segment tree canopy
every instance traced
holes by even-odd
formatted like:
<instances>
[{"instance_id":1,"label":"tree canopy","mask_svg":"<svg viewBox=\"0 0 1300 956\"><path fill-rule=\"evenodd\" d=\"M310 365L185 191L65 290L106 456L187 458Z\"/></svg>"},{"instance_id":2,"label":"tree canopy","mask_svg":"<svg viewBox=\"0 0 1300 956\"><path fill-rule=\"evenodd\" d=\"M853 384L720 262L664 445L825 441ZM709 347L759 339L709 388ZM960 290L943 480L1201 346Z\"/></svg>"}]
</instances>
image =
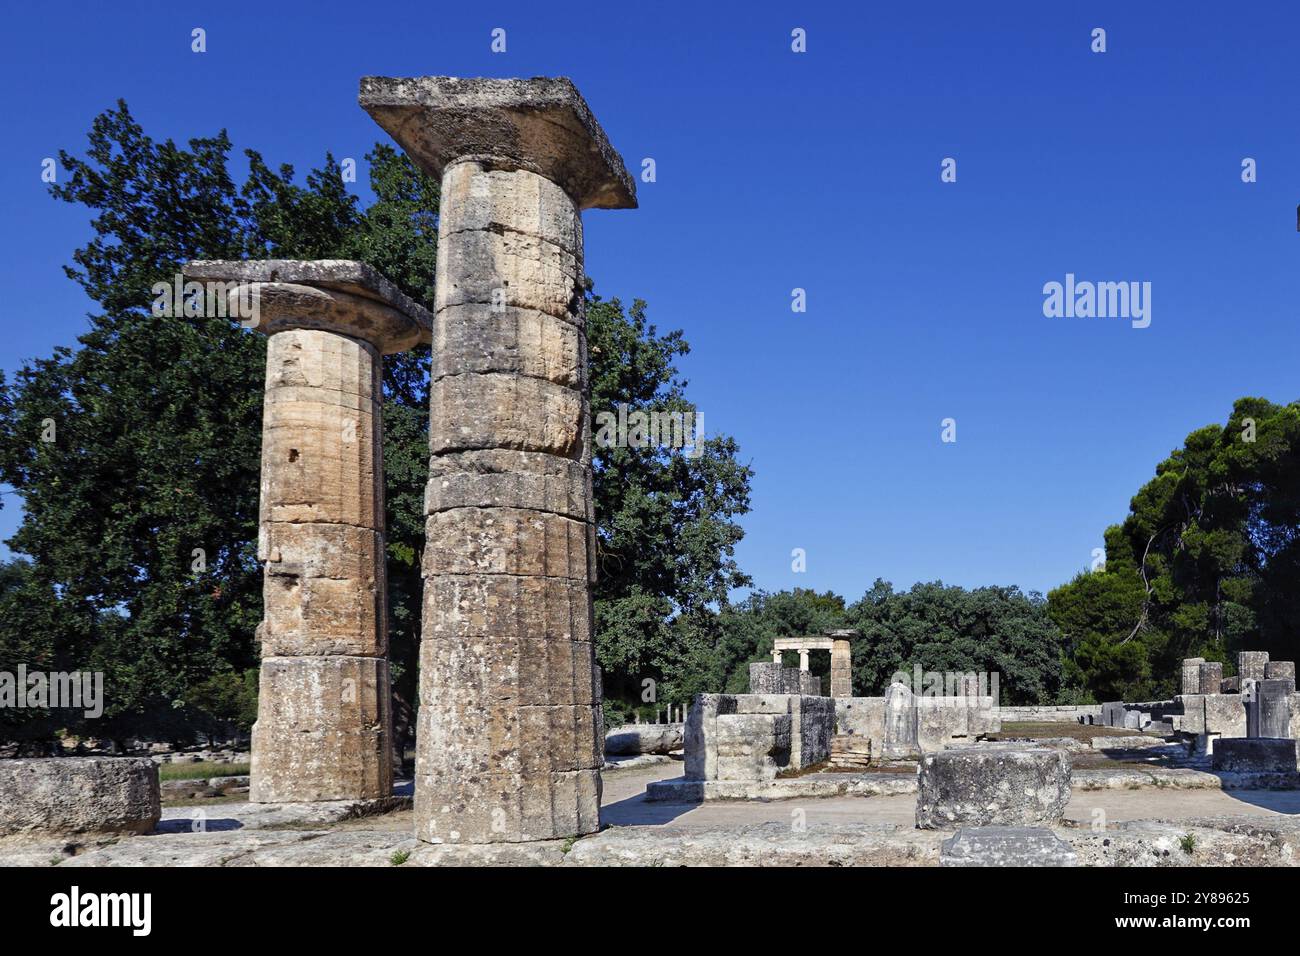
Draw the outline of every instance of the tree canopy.
<instances>
[{"instance_id":1,"label":"tree canopy","mask_svg":"<svg viewBox=\"0 0 1300 956\"><path fill-rule=\"evenodd\" d=\"M50 187L55 198L87 208L94 234L65 270L98 306L75 347L62 347L0 380L0 477L22 499L23 521L8 545L19 557L0 572L0 666L105 671L106 709L97 733L187 733L225 720L247 725L247 671L257 663L254 630L261 617L261 578L255 555L265 343L230 319L153 316L151 285L171 281L186 260L204 258L348 258L365 260L428 308L432 302L439 186L388 145L377 144L367 157L373 202L362 206L330 154L300 181L289 164L273 169L255 150L246 150L247 174L237 183L226 132L178 144L151 138L122 103L95 118L84 155L59 152L64 181ZM672 687L683 655L661 641L663 619L685 620L726 602L729 589L746 583L731 554L742 533L735 519L747 510L749 473L732 439L714 435L698 458L651 449L595 449L595 485L601 578L596 590L599 654L613 689L650 677ZM423 494L428 470L428 348L384 359L384 407L390 637L399 730L411 722L420 617ZM593 408L625 404L693 411L672 362L689 349L680 331L660 334L646 319L646 303L599 299L587 284ZM77 724L75 715L54 715L30 732ZM654 626L637 608L653 609L661 619Z\"/></svg>"}]
</instances>

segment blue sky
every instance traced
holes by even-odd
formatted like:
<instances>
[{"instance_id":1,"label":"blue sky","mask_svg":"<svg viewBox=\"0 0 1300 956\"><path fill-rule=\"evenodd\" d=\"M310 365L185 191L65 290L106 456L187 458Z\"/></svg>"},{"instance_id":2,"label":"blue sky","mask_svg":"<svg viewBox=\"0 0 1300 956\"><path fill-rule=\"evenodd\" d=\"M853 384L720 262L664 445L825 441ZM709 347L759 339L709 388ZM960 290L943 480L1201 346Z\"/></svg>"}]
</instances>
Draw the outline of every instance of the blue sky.
<instances>
[{"instance_id":1,"label":"blue sky","mask_svg":"<svg viewBox=\"0 0 1300 956\"><path fill-rule=\"evenodd\" d=\"M904 587L917 580L1047 590L1087 566L1107 524L1123 519L1131 495L1192 428L1226 419L1234 398L1251 393L1282 402L1298 398L1296 277L1300 275L1300 86L1294 40L1300 20L1292 4L1126 3L728 4L140 3L11 6L0 42L0 72L10 93L1 166L0 280L6 293L0 369L74 343L91 305L60 269L89 234L86 210L50 200L39 177L42 158L83 149L92 117L122 96L153 137L183 139L228 128L236 145L306 170L325 155L360 158L383 133L355 103L361 75L572 76L631 170L653 156L658 181L639 184L640 210L585 213L587 269L603 295L646 299L660 328L684 328L694 353L681 365L709 432L732 433L757 472L739 560L761 588L829 587L855 600L878 575ZM1136 330L1124 319L1044 318L1042 286L1069 273L1093 281L1151 282L1151 327ZM0 535L13 533L19 511L6 495ZM207 53L190 52L192 28L206 29ZM939 181L943 158L957 159L957 182ZM506 29L507 53L490 52L491 30ZM791 29L807 30L807 53L791 52ZM1258 182L1241 182L1242 158L1257 160ZM940 442L942 419L957 420L957 442ZM1090 52L1093 28L1107 30L1107 52ZM790 311L793 288L807 289L807 312ZM791 549L806 549L807 572L791 572Z\"/></svg>"}]
</instances>

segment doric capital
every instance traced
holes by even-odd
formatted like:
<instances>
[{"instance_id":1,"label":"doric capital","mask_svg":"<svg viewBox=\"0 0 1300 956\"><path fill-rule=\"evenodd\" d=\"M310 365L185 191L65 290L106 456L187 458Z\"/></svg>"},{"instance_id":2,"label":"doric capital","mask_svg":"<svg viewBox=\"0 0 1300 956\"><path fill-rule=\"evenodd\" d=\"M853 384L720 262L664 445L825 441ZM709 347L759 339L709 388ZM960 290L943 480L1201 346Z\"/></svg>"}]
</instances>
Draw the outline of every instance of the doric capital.
<instances>
[{"instance_id":1,"label":"doric capital","mask_svg":"<svg viewBox=\"0 0 1300 956\"><path fill-rule=\"evenodd\" d=\"M319 329L363 340L385 355L404 351L422 342L431 342L432 316L423 308L367 264L348 260L196 260L184 265L183 274L191 280L226 283L232 301L254 302L254 313L246 324L267 334L294 329Z\"/></svg>"},{"instance_id":2,"label":"doric capital","mask_svg":"<svg viewBox=\"0 0 1300 956\"><path fill-rule=\"evenodd\" d=\"M440 176L447 166L467 158L488 165L529 170L561 186L578 208L636 208L635 184L574 84L567 78L498 79L439 77L394 78L362 77L358 102L428 174Z\"/></svg>"}]
</instances>

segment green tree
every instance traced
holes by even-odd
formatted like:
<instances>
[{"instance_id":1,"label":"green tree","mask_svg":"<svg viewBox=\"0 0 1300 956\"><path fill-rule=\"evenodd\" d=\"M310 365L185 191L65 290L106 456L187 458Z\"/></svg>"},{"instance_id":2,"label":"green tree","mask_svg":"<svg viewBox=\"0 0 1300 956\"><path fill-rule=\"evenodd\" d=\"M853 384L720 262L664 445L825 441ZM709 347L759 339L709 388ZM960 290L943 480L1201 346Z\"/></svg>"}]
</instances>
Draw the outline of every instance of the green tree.
<instances>
[{"instance_id":1,"label":"green tree","mask_svg":"<svg viewBox=\"0 0 1300 956\"><path fill-rule=\"evenodd\" d=\"M736 441L723 435L706 436L700 453L649 445L638 447L620 443L593 445L593 490L597 520L597 581L594 592L598 660L604 671L605 693L612 703L641 704L652 685L656 704L683 704L696 692L715 689L716 610L728 606L730 590L750 584L735 562L733 549L744 533L735 520L748 510L751 469L739 461ZM645 303L637 299L626 310L619 299L604 300L588 291L587 316L593 414L616 413L621 404L638 411L697 415L673 362L690 350L680 330L662 334L647 320Z\"/></svg>"},{"instance_id":2,"label":"green tree","mask_svg":"<svg viewBox=\"0 0 1300 956\"><path fill-rule=\"evenodd\" d=\"M0 478L22 498L24 519L9 545L28 560L7 567L0 583L0 659L105 671L107 706L97 733L188 732L203 717L187 701L257 664L254 630L261 616L261 580L255 554L265 340L226 319L154 317L153 283L172 281L186 260L204 258L356 258L368 262L423 305L432 306L439 186L388 145L377 145L367 156L375 201L364 208L345 188L338 166L329 155L298 184L292 166L272 169L256 151L247 150L248 174L240 185L230 171L230 142L225 132L182 145L151 139L121 103L94 120L85 157L59 153L67 179L51 188L54 197L91 209L93 236L65 271L98 306L78 344L0 377ZM731 553L741 533L734 519L748 508L748 475L730 438L712 435L698 458L656 449L596 449L595 493L602 581L597 587L598 644L612 687L635 686L644 674L679 694L707 644L707 618L733 588L747 583ZM411 720L420 616L423 498L428 463L428 348L386 358L383 368L390 631L399 732ZM593 408L624 402L646 409L693 411L672 363L688 350L680 331L660 335L645 319L645 304L602 300L587 293Z\"/></svg>"},{"instance_id":3,"label":"green tree","mask_svg":"<svg viewBox=\"0 0 1300 956\"><path fill-rule=\"evenodd\" d=\"M847 609L846 621L860 633L853 646L853 680L856 695L881 695L894 674L902 670L910 674L918 664L923 671L997 673L1002 704L1053 702L1062 687L1062 634L1048 616L1044 599L1036 593L1025 594L1015 587L983 587L969 590L936 582L915 584L909 591L895 592L891 584L878 579L862 599Z\"/></svg>"},{"instance_id":4,"label":"green tree","mask_svg":"<svg viewBox=\"0 0 1300 956\"><path fill-rule=\"evenodd\" d=\"M1197 429L1155 469L1155 476L1134 495L1125 522L1106 533L1107 569L1081 577L1055 590L1050 598L1053 616L1075 644L1074 663L1087 687L1100 697L1161 697L1176 691L1180 660L1190 655L1228 662L1239 649L1263 649L1283 659L1293 659L1300 647L1293 625L1300 612L1300 404L1277 405L1260 397L1238 399L1226 424Z\"/></svg>"}]
</instances>

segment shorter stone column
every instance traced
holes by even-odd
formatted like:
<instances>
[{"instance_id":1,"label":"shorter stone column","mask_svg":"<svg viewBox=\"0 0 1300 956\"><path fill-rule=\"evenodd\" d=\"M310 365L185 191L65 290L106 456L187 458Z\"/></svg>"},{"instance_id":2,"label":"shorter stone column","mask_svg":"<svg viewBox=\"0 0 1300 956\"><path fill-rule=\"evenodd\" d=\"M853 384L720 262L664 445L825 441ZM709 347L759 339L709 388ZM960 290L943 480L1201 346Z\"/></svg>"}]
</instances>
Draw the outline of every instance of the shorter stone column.
<instances>
[{"instance_id":1,"label":"shorter stone column","mask_svg":"<svg viewBox=\"0 0 1300 956\"><path fill-rule=\"evenodd\" d=\"M1199 665L1200 681L1199 694L1221 694L1222 674L1223 666L1221 662L1206 662Z\"/></svg>"},{"instance_id":2,"label":"shorter stone column","mask_svg":"<svg viewBox=\"0 0 1300 956\"><path fill-rule=\"evenodd\" d=\"M807 647L799 647L799 667L800 671L805 672L810 671L809 651Z\"/></svg>"},{"instance_id":3,"label":"shorter stone column","mask_svg":"<svg viewBox=\"0 0 1300 956\"><path fill-rule=\"evenodd\" d=\"M834 698L852 698L852 670L850 638L856 635L856 631L831 631L833 643L831 654L830 685L830 696Z\"/></svg>"},{"instance_id":4,"label":"shorter stone column","mask_svg":"<svg viewBox=\"0 0 1300 956\"><path fill-rule=\"evenodd\" d=\"M257 720L253 727L250 800L263 803L382 799L392 795L391 707L387 628L382 421L382 354L404 350L430 337L430 316L365 264L354 261L194 261L185 268L186 276L224 286L230 302L254 306L244 323L269 335L263 422L258 558L264 565L264 616L258 631L262 654Z\"/></svg>"},{"instance_id":5,"label":"shorter stone column","mask_svg":"<svg viewBox=\"0 0 1300 956\"><path fill-rule=\"evenodd\" d=\"M1237 656L1237 676L1243 680L1249 679L1260 680L1267 678L1267 667L1269 660L1269 653L1261 651L1240 651Z\"/></svg>"}]
</instances>

